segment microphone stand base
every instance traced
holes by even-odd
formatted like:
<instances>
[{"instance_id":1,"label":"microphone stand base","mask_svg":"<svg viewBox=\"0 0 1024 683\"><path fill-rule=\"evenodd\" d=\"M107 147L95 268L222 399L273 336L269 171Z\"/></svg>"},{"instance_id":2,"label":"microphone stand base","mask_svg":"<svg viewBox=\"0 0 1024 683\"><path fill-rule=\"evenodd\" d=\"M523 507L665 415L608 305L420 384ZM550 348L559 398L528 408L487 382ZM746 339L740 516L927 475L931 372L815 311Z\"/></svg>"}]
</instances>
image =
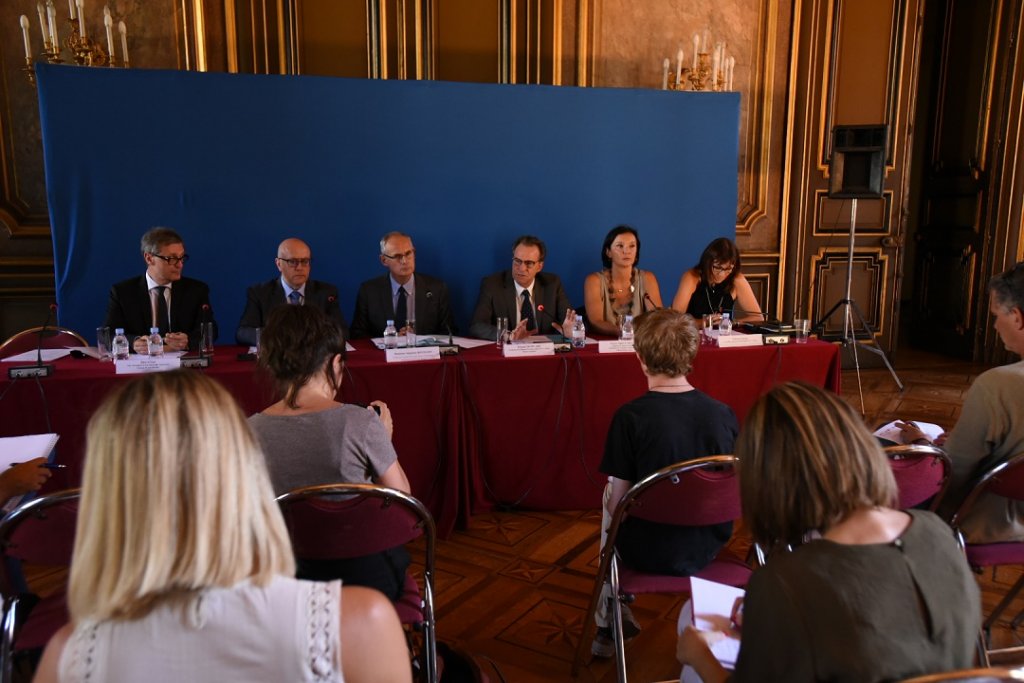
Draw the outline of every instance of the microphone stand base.
<instances>
[{"instance_id":1,"label":"microphone stand base","mask_svg":"<svg viewBox=\"0 0 1024 683\"><path fill-rule=\"evenodd\" d=\"M12 367L8 369L8 378L12 380L27 378L43 378L51 376L56 368L52 365L33 365L31 366L24 366Z\"/></svg>"}]
</instances>

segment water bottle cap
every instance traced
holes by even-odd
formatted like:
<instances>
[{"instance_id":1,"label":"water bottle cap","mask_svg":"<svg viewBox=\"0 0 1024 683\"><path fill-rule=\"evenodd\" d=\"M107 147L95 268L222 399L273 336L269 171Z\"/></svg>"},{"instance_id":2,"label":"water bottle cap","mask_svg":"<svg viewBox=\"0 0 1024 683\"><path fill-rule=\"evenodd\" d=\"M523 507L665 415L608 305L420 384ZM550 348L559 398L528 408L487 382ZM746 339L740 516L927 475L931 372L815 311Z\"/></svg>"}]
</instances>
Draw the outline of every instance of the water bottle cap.
<instances>
[{"instance_id":1,"label":"water bottle cap","mask_svg":"<svg viewBox=\"0 0 1024 683\"><path fill-rule=\"evenodd\" d=\"M386 322L386 326L390 326L394 325L394 320L392 319L388 319Z\"/></svg>"},{"instance_id":2,"label":"water bottle cap","mask_svg":"<svg viewBox=\"0 0 1024 683\"><path fill-rule=\"evenodd\" d=\"M157 327L151 327L150 330L150 334L158 334L159 332L159 328Z\"/></svg>"},{"instance_id":3,"label":"water bottle cap","mask_svg":"<svg viewBox=\"0 0 1024 683\"><path fill-rule=\"evenodd\" d=\"M124 328L115 328L115 334L118 335L123 335L124 333Z\"/></svg>"}]
</instances>

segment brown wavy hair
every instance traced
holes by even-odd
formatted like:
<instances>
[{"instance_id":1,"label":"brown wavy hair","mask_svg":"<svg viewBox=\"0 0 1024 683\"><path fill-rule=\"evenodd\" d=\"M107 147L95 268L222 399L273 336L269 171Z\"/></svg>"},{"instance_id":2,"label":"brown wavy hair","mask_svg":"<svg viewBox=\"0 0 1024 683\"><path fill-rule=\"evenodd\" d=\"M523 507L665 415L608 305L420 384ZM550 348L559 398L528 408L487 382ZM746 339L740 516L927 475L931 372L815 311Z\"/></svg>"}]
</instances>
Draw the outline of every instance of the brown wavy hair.
<instances>
[{"instance_id":1,"label":"brown wavy hair","mask_svg":"<svg viewBox=\"0 0 1024 683\"><path fill-rule=\"evenodd\" d=\"M296 397L299 390L319 372L323 372L336 392L341 386L341 375L335 373L333 359L339 355L345 360L345 345L343 333L339 326L316 307L301 305L282 305L273 310L268 317L261 336L259 364L271 373L287 406L297 408Z\"/></svg>"},{"instance_id":2,"label":"brown wavy hair","mask_svg":"<svg viewBox=\"0 0 1024 683\"><path fill-rule=\"evenodd\" d=\"M669 307L646 312L635 319L634 349L650 374L678 377L689 373L699 345L699 334L692 317Z\"/></svg>"}]
</instances>

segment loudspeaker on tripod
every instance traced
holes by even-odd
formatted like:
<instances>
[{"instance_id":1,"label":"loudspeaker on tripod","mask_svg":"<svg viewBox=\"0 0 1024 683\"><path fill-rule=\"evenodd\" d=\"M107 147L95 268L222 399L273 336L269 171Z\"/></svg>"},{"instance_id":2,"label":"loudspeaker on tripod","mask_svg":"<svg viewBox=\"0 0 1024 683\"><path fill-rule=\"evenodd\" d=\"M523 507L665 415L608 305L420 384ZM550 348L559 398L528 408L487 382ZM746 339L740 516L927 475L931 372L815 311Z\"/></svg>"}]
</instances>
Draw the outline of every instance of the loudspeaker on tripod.
<instances>
[{"instance_id":1,"label":"loudspeaker on tripod","mask_svg":"<svg viewBox=\"0 0 1024 683\"><path fill-rule=\"evenodd\" d=\"M874 125L835 126L833 130L833 146L829 169L830 177L828 197L833 198L881 198L884 175L884 167L888 128L885 124Z\"/></svg>"}]
</instances>

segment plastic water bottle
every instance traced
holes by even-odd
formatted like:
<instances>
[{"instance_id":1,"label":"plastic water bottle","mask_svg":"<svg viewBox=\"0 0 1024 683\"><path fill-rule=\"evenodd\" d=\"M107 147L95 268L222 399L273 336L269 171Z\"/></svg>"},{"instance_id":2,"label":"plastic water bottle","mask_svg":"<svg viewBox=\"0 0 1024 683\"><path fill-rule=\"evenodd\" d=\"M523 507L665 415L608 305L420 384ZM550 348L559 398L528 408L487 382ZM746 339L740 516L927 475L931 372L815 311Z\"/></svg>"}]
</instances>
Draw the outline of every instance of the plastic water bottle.
<instances>
[{"instance_id":1,"label":"plastic water bottle","mask_svg":"<svg viewBox=\"0 0 1024 683\"><path fill-rule=\"evenodd\" d=\"M398 345L398 337L397 330L394 323L394 320L388 319L383 335L385 349L395 349Z\"/></svg>"},{"instance_id":2,"label":"plastic water bottle","mask_svg":"<svg viewBox=\"0 0 1024 683\"><path fill-rule=\"evenodd\" d=\"M585 347L586 343L586 331L584 322L581 315L577 315L574 321L572 329L572 346L579 349Z\"/></svg>"},{"instance_id":3,"label":"plastic water bottle","mask_svg":"<svg viewBox=\"0 0 1024 683\"><path fill-rule=\"evenodd\" d=\"M624 340L632 341L634 338L633 315L625 315L622 324L620 334L620 339L626 341Z\"/></svg>"},{"instance_id":4,"label":"plastic water bottle","mask_svg":"<svg viewBox=\"0 0 1024 683\"><path fill-rule=\"evenodd\" d=\"M158 327L150 327L150 333L147 339L148 347L148 352L150 356L162 356L164 352L164 344Z\"/></svg>"},{"instance_id":5,"label":"plastic water bottle","mask_svg":"<svg viewBox=\"0 0 1024 683\"><path fill-rule=\"evenodd\" d=\"M723 313L721 320L719 324L719 335L730 335L732 331L732 322L729 313Z\"/></svg>"},{"instance_id":6,"label":"plastic water bottle","mask_svg":"<svg viewBox=\"0 0 1024 683\"><path fill-rule=\"evenodd\" d=\"M129 357L129 343L123 328L116 328L114 337L111 344L111 348L112 354L115 360L127 360Z\"/></svg>"}]
</instances>

